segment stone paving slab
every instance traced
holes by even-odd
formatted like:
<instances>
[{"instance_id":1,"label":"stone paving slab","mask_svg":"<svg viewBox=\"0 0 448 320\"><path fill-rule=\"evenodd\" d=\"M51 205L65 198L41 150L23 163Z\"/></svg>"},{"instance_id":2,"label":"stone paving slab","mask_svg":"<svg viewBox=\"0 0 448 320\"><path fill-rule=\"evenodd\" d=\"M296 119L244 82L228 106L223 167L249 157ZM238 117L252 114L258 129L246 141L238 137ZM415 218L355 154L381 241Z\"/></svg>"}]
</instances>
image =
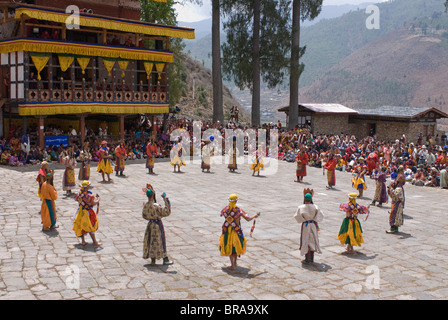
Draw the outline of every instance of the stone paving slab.
<instances>
[{"instance_id":1,"label":"stone paving slab","mask_svg":"<svg viewBox=\"0 0 448 320\"><path fill-rule=\"evenodd\" d=\"M326 190L326 178L320 169L308 167L308 174L303 183L295 183L295 163L280 162L276 175L252 178L249 164L240 165L238 173L229 173L225 165L214 165L210 174L202 173L199 164L190 164L180 173L174 173L168 161L156 162L156 175L149 175L142 160L127 163L124 177L113 177L113 183L102 183L100 175L92 168L93 192L101 195L98 238L104 245L96 250L90 243L82 248L72 229L72 218L78 206L72 197L65 197L61 186L63 170L59 165L49 164L56 170L55 183L58 193L56 204L59 228L53 232L41 232L40 202L37 196L37 166L18 169L0 168L1 189L0 196L0 299L25 300L93 299L226 300L324 300L347 299L410 300L448 299L447 214L447 190L406 185L405 221L400 233L393 235L387 234L389 203L382 208L374 207L368 221L361 220L365 242L356 254L348 256L336 238L344 216L338 209L340 203L347 201L347 194L352 192L349 173L336 172L336 190ZM164 219L168 253L174 265L151 267L142 257L143 239L147 222L140 216L146 197L140 192L147 182L155 187L158 202L165 191L172 202L172 215ZM219 256L218 241L223 221L219 214L231 192L239 195L238 205L250 214L261 211L253 237L248 237L252 222L242 222L247 241L247 253L238 260L239 266L235 271L227 271L228 258ZM302 265L299 251L300 227L293 218L296 208L302 203L304 187L315 189L314 203L322 208L325 218L320 224L320 241L323 254L315 254L315 265ZM374 190L374 181L367 178L367 190L361 204L370 203Z\"/></svg>"}]
</instances>

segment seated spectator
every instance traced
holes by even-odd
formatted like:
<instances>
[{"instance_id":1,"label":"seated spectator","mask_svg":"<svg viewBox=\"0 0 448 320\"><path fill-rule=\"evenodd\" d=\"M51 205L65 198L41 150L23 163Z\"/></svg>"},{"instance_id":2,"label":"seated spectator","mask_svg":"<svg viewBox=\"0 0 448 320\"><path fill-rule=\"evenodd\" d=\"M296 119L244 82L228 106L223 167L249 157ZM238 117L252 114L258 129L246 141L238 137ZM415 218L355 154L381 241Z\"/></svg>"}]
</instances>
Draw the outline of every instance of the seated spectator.
<instances>
[{"instance_id":1,"label":"seated spectator","mask_svg":"<svg viewBox=\"0 0 448 320\"><path fill-rule=\"evenodd\" d=\"M419 186L423 186L425 183L425 177L424 173L423 173L421 168L418 168L417 171L414 176L411 183L414 185Z\"/></svg>"},{"instance_id":2,"label":"seated spectator","mask_svg":"<svg viewBox=\"0 0 448 320\"><path fill-rule=\"evenodd\" d=\"M9 161L9 165L12 166L19 166L20 164L19 160L17 156L17 153L14 153L10 156Z\"/></svg>"},{"instance_id":3,"label":"seated spectator","mask_svg":"<svg viewBox=\"0 0 448 320\"><path fill-rule=\"evenodd\" d=\"M0 163L3 165L7 165L9 164L9 160L11 156L10 152L7 148L2 154L0 159Z\"/></svg>"},{"instance_id":4,"label":"seated spectator","mask_svg":"<svg viewBox=\"0 0 448 320\"><path fill-rule=\"evenodd\" d=\"M429 176L426 181L425 186L433 187L437 187L439 185L438 180L438 174L439 174L438 170L434 167L432 167Z\"/></svg>"}]
</instances>

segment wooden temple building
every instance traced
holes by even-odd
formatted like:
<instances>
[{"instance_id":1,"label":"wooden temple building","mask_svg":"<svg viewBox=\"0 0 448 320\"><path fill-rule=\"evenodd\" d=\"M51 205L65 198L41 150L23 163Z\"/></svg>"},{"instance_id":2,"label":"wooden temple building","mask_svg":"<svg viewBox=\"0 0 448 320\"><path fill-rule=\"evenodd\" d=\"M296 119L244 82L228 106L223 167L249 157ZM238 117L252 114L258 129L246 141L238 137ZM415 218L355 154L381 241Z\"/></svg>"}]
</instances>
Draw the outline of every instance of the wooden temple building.
<instances>
[{"instance_id":1,"label":"wooden temple building","mask_svg":"<svg viewBox=\"0 0 448 320\"><path fill-rule=\"evenodd\" d=\"M0 2L0 45L1 63L0 70L2 77L0 108L0 136L7 136L10 124L16 122L25 128L33 124L38 130L38 145L45 146L45 126L51 124L64 127L69 125L78 130L81 142L85 140L85 126L98 128L101 122L107 121L110 132L123 138L125 118L144 114L149 118L169 112L169 90L167 73L169 65L173 60L173 54L170 50L170 38L194 39L194 29L150 23L141 21L141 9L139 0L91 0L87 1L67 0L35 0L18 2L8 1ZM160 2L167 0L150 0Z\"/></svg>"}]
</instances>

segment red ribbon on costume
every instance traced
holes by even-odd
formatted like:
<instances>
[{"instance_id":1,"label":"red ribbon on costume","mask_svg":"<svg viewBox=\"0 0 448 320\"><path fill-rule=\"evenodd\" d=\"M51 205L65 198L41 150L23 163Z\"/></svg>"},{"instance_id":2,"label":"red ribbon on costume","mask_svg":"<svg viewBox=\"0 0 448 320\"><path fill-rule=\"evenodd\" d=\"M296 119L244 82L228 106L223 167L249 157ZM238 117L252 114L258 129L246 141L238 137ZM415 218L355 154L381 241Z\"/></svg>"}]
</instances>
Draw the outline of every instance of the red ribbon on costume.
<instances>
[{"instance_id":1,"label":"red ribbon on costume","mask_svg":"<svg viewBox=\"0 0 448 320\"><path fill-rule=\"evenodd\" d=\"M254 231L256 222L256 219L255 219L251 228L250 232L250 236L251 238ZM260 214L259 212L257 217L261 216L260 215Z\"/></svg>"}]
</instances>

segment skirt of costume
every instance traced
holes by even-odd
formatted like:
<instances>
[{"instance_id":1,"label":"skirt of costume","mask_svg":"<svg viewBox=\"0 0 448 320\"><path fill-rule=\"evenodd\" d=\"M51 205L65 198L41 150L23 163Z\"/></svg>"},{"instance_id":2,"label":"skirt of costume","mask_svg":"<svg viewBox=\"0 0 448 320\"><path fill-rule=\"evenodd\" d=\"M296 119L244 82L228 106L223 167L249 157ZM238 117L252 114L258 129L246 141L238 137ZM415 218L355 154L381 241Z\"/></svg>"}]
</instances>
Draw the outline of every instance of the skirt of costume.
<instances>
[{"instance_id":1,"label":"skirt of costume","mask_svg":"<svg viewBox=\"0 0 448 320\"><path fill-rule=\"evenodd\" d=\"M164 228L163 224L161 220L157 219L158 220L149 220L145 233L144 239L143 256L144 260L149 258L154 259L161 259L167 257L166 240Z\"/></svg>"},{"instance_id":2,"label":"skirt of costume","mask_svg":"<svg viewBox=\"0 0 448 320\"><path fill-rule=\"evenodd\" d=\"M98 228L98 221L96 213L91 209L84 209L80 206L73 222L73 231L75 231L77 237L80 237L85 234L92 232L96 232Z\"/></svg>"},{"instance_id":3,"label":"skirt of costume","mask_svg":"<svg viewBox=\"0 0 448 320\"><path fill-rule=\"evenodd\" d=\"M41 212L41 217L42 221L43 229L46 229L50 227L55 225L57 217L56 212L55 204L54 200L42 199Z\"/></svg>"},{"instance_id":4,"label":"skirt of costume","mask_svg":"<svg viewBox=\"0 0 448 320\"><path fill-rule=\"evenodd\" d=\"M125 167L125 158L123 157L120 158L116 157L115 166L115 171L124 171Z\"/></svg>"},{"instance_id":5,"label":"skirt of costume","mask_svg":"<svg viewBox=\"0 0 448 320\"><path fill-rule=\"evenodd\" d=\"M387 203L388 199L387 190L386 186L384 182L377 182L376 185L375 193L373 199L373 200L378 202L381 203Z\"/></svg>"},{"instance_id":6,"label":"skirt of costume","mask_svg":"<svg viewBox=\"0 0 448 320\"><path fill-rule=\"evenodd\" d=\"M361 189L366 190L367 188L366 184L364 179L358 175L357 175L351 179L352 185L353 188L357 190Z\"/></svg>"},{"instance_id":7,"label":"skirt of costume","mask_svg":"<svg viewBox=\"0 0 448 320\"><path fill-rule=\"evenodd\" d=\"M152 169L154 168L155 158L154 156L148 156L146 162L146 168L148 169Z\"/></svg>"},{"instance_id":8,"label":"skirt of costume","mask_svg":"<svg viewBox=\"0 0 448 320\"><path fill-rule=\"evenodd\" d=\"M327 176L328 186L335 186L335 170L327 170Z\"/></svg>"},{"instance_id":9,"label":"skirt of costume","mask_svg":"<svg viewBox=\"0 0 448 320\"><path fill-rule=\"evenodd\" d=\"M243 234L240 235L229 226L226 232L221 235L219 241L219 248L221 256L226 256L237 255L239 256L246 253L246 244L247 240L245 239Z\"/></svg>"},{"instance_id":10,"label":"skirt of costume","mask_svg":"<svg viewBox=\"0 0 448 320\"><path fill-rule=\"evenodd\" d=\"M185 163L185 161L183 161L181 157L177 154L176 154L171 161L171 165L178 165L179 167L187 165Z\"/></svg>"},{"instance_id":11,"label":"skirt of costume","mask_svg":"<svg viewBox=\"0 0 448 320\"><path fill-rule=\"evenodd\" d=\"M389 223L391 227L399 227L403 225L403 203L402 201L398 201L396 202L392 202L391 204L391 208L389 216Z\"/></svg>"},{"instance_id":12,"label":"skirt of costume","mask_svg":"<svg viewBox=\"0 0 448 320\"><path fill-rule=\"evenodd\" d=\"M253 162L250 168L250 169L258 172L259 171L263 169L264 167L263 161L260 159L258 159L254 162Z\"/></svg>"},{"instance_id":13,"label":"skirt of costume","mask_svg":"<svg viewBox=\"0 0 448 320\"><path fill-rule=\"evenodd\" d=\"M357 218L350 219L352 218L345 218L340 228L339 234L337 239L341 242L342 245L347 244L354 246L361 246L361 243L364 243L362 235L362 228L360 223Z\"/></svg>"},{"instance_id":14,"label":"skirt of costume","mask_svg":"<svg viewBox=\"0 0 448 320\"><path fill-rule=\"evenodd\" d=\"M78 180L84 181L85 180L89 180L90 178L90 162L86 161L84 163L84 160L81 164L81 165L78 176Z\"/></svg>"},{"instance_id":15,"label":"skirt of costume","mask_svg":"<svg viewBox=\"0 0 448 320\"><path fill-rule=\"evenodd\" d=\"M297 163L296 176L299 177L303 177L307 175L306 166L306 164L300 163L301 162Z\"/></svg>"},{"instance_id":16,"label":"skirt of costume","mask_svg":"<svg viewBox=\"0 0 448 320\"><path fill-rule=\"evenodd\" d=\"M207 155L208 156L203 156L202 158L201 165L201 169L204 169L209 170L211 167L211 157Z\"/></svg>"},{"instance_id":17,"label":"skirt of costume","mask_svg":"<svg viewBox=\"0 0 448 320\"><path fill-rule=\"evenodd\" d=\"M112 167L110 159L102 159L98 162L97 171L97 172L112 173L113 171L113 167Z\"/></svg>"},{"instance_id":18,"label":"skirt of costume","mask_svg":"<svg viewBox=\"0 0 448 320\"><path fill-rule=\"evenodd\" d=\"M75 178L75 172L73 168L66 168L64 172L63 179L63 190L65 191L70 190L76 187Z\"/></svg>"}]
</instances>

